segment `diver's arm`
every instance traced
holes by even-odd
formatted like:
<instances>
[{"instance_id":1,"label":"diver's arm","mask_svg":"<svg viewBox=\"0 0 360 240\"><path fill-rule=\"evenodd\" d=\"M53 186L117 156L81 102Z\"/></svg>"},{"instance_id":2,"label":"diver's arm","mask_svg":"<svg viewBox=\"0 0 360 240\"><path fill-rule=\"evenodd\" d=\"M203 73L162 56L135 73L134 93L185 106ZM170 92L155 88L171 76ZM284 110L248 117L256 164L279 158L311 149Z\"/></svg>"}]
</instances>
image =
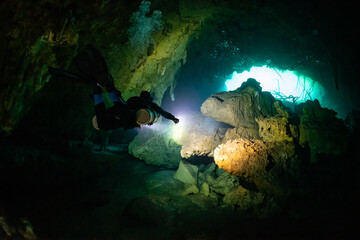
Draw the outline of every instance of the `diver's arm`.
<instances>
[{"instance_id":1,"label":"diver's arm","mask_svg":"<svg viewBox=\"0 0 360 240\"><path fill-rule=\"evenodd\" d=\"M113 91L109 92L109 96L112 102L118 102L122 104L126 105L126 103L124 99L122 97L121 92L115 89Z\"/></svg>"},{"instance_id":2,"label":"diver's arm","mask_svg":"<svg viewBox=\"0 0 360 240\"><path fill-rule=\"evenodd\" d=\"M167 119L174 121L174 123L178 123L179 121L179 119L178 119L173 115L171 113L167 112L161 108L161 107L156 104L152 102L150 103L150 107L160 114L162 116Z\"/></svg>"}]
</instances>

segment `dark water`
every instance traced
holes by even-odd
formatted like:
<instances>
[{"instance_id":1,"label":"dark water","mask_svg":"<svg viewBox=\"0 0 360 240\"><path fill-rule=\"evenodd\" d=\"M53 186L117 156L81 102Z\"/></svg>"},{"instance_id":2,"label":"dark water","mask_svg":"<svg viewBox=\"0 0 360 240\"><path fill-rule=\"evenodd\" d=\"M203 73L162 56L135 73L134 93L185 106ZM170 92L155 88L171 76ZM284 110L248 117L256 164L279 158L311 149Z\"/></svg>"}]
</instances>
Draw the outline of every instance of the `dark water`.
<instances>
[{"instance_id":1,"label":"dark water","mask_svg":"<svg viewBox=\"0 0 360 240\"><path fill-rule=\"evenodd\" d=\"M7 151L2 153L2 159L0 171L1 184L0 188L1 196L1 205L7 215L14 219L21 218L29 219L33 226L35 234L42 239L86 239L96 237L116 238L124 234L128 226L122 216L125 207L132 199L146 194L144 179L152 173L159 170L159 168L150 166L130 156L122 149L110 148L111 152L99 152L93 151L89 153L84 152L73 153L66 156L61 156L33 149L23 149L8 147Z\"/></svg>"},{"instance_id":2,"label":"dark water","mask_svg":"<svg viewBox=\"0 0 360 240\"><path fill-rule=\"evenodd\" d=\"M279 213L265 216L253 216L249 214L237 214L232 209L221 206L221 196L219 196L219 205L206 209L187 207L200 194L176 197L170 195L159 199L167 199L161 207L143 201L133 207L142 207L132 211L141 215L139 219L130 218L126 211L135 199L160 193L150 191L147 185L147 178L156 175L163 188L171 191L171 178L173 170L167 170L154 166L147 165L143 162L128 155L126 146L110 146L109 151L100 152L88 148L79 148L75 151L61 155L31 148L8 146L1 151L0 173L1 213L9 217L9 224L16 223L16 219L25 218L31 222L35 233L39 239L345 239L354 229L355 223L350 217L356 215L352 189L352 181L346 180L345 175L338 175L338 171L329 172L327 167L318 165L317 176L306 181L302 184L314 186L306 194L292 195L281 206ZM180 208L167 211L166 207L169 203ZM173 219L165 214L175 213ZM143 211L145 218L140 219Z\"/></svg>"}]
</instances>

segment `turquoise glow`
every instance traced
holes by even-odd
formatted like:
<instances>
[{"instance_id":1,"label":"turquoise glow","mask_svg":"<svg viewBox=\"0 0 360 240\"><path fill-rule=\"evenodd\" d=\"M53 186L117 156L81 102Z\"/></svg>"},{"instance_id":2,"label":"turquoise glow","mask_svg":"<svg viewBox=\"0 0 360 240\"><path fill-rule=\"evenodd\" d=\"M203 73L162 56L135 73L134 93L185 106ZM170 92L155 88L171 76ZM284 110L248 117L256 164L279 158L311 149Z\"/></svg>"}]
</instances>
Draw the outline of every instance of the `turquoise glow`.
<instances>
[{"instance_id":1,"label":"turquoise glow","mask_svg":"<svg viewBox=\"0 0 360 240\"><path fill-rule=\"evenodd\" d=\"M239 86L249 78L253 78L260 82L263 91L268 91L272 93L275 98L291 101L296 100L296 102L303 102L307 100L312 100L317 99L321 102L324 91L322 86L318 83L307 76L289 70L283 71L279 69L275 68L270 68L266 66L260 67L252 67L249 71L245 71L241 73L234 72L231 79L226 80L225 84L228 91L236 90Z\"/></svg>"}]
</instances>

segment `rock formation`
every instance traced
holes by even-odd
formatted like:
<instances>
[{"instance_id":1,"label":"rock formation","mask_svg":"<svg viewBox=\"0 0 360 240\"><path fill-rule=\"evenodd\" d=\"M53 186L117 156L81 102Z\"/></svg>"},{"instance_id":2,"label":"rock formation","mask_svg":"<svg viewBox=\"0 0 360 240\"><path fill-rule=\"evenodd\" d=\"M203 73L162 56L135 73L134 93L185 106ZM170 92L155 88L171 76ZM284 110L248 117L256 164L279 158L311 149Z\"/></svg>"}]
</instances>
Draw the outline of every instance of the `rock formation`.
<instances>
[{"instance_id":1,"label":"rock formation","mask_svg":"<svg viewBox=\"0 0 360 240\"><path fill-rule=\"evenodd\" d=\"M171 127L164 127L165 131L161 130L160 132L149 128L143 127L140 132L130 144L128 148L129 149L129 153L139 159L144 160L148 164L167 167L168 168L173 168L177 167L182 158L180 154L181 148L172 138L170 134L171 134Z\"/></svg>"},{"instance_id":2,"label":"rock formation","mask_svg":"<svg viewBox=\"0 0 360 240\"><path fill-rule=\"evenodd\" d=\"M297 127L289 122L290 118L290 114L287 109L268 92L263 92L258 82L251 78L235 91L217 93L208 98L201 106L201 112L205 115L215 120L210 120L205 117L190 117L189 122L195 123L185 128L184 139L182 142L182 157L187 158L195 155L212 157L214 149L221 144L223 144L230 140L242 138L247 139L256 139L268 142L287 141L293 141L293 138L297 138Z\"/></svg>"},{"instance_id":3,"label":"rock formation","mask_svg":"<svg viewBox=\"0 0 360 240\"><path fill-rule=\"evenodd\" d=\"M306 164L307 152L308 150L314 163L324 154L335 156L345 151L346 141L346 131L343 121L336 118L334 112L320 107L318 101L309 101L298 106L296 112L292 112L266 92L262 92L260 87L254 79L250 79L238 89L232 92L222 92L213 95L204 102L201 109L204 114L211 117L217 121L212 121L205 117L192 115L192 125L185 128L184 139L180 142L182 146L181 155L185 158L200 156L214 157L215 162L219 167L236 176L244 183L255 186L257 190L269 194L281 195L287 191L286 182L298 182L302 165ZM215 190L211 175L205 176L200 171L199 176L199 189L204 192L213 191L222 194L221 190ZM335 134L335 129L339 129L339 134ZM222 122L230 125L221 125Z\"/></svg>"},{"instance_id":4,"label":"rock formation","mask_svg":"<svg viewBox=\"0 0 360 240\"><path fill-rule=\"evenodd\" d=\"M181 161L178 169L174 175L174 178L184 183L197 185L198 173L199 170L197 166L190 164L184 161Z\"/></svg>"},{"instance_id":5,"label":"rock formation","mask_svg":"<svg viewBox=\"0 0 360 240\"><path fill-rule=\"evenodd\" d=\"M226 194L223 200L225 204L230 205L237 209L238 210L245 212L249 210L253 211L256 213L260 213L261 211L262 206L265 200L265 195L259 192L252 191L244 188L242 186L238 186L238 187L234 189L230 192Z\"/></svg>"},{"instance_id":6,"label":"rock formation","mask_svg":"<svg viewBox=\"0 0 360 240\"><path fill-rule=\"evenodd\" d=\"M274 193L279 193L282 183L281 179L285 179L287 177L295 178L294 174L299 172L298 160L295 151L295 147L293 143L285 142L270 143L259 140L249 140L240 138L240 139L233 140L221 145L215 150L214 155L215 162L219 167L224 169L230 173L239 177L244 181L255 184L258 189L263 192Z\"/></svg>"},{"instance_id":7,"label":"rock formation","mask_svg":"<svg viewBox=\"0 0 360 240\"><path fill-rule=\"evenodd\" d=\"M340 155L346 151L347 143L347 132L343 120L336 118L336 112L330 109L322 108L317 100L313 101L308 101L298 106L296 110L300 112L299 138L299 144L304 147L309 147L312 155L310 160L315 163L318 159L318 155L324 154L327 155Z\"/></svg>"},{"instance_id":8,"label":"rock formation","mask_svg":"<svg viewBox=\"0 0 360 240\"><path fill-rule=\"evenodd\" d=\"M235 91L217 93L208 98L203 104L201 108L204 115L197 113L187 115L182 127L182 137L175 142L169 130L162 132L162 137L154 138L155 135L148 135L141 133L130 146L130 152L135 156L151 164L170 167L176 167L182 158L190 158L199 156L214 157L217 164L222 168L235 175L245 177L247 181L263 185L276 180L268 180L268 176L290 173L296 178L299 164L296 149L303 149L309 146L312 157L312 162L316 162L316 156L323 154L339 154L345 151L346 145L346 130L343 121L336 118L334 112L320 107L317 101L309 101L298 106L296 112L292 112L279 101L275 100L270 93L262 91L260 86L254 79L250 79ZM155 149L165 149L163 158ZM270 169L277 174L269 173ZM337 128L340 134L335 134ZM181 156L177 153L180 149ZM172 159L171 165L168 159ZM140 142L145 140L146 144ZM170 128L170 124L165 126Z\"/></svg>"},{"instance_id":9,"label":"rock formation","mask_svg":"<svg viewBox=\"0 0 360 240\"><path fill-rule=\"evenodd\" d=\"M201 111L204 115L212 118L217 121L226 123L234 127L239 127L254 130L257 132L257 125L255 119L260 117L264 117L274 114L273 104L275 101L274 97L268 92L262 92L259 84L254 79L250 79L238 89L234 91L218 93L214 94L203 103L201 107Z\"/></svg>"},{"instance_id":10,"label":"rock formation","mask_svg":"<svg viewBox=\"0 0 360 240\"><path fill-rule=\"evenodd\" d=\"M227 130L230 126L218 122L211 118L205 116L199 113L186 115L186 119L183 127L184 129L182 136L180 140L181 147L181 156L184 158L189 158L192 156L207 156L212 157L214 149L219 145Z\"/></svg>"}]
</instances>

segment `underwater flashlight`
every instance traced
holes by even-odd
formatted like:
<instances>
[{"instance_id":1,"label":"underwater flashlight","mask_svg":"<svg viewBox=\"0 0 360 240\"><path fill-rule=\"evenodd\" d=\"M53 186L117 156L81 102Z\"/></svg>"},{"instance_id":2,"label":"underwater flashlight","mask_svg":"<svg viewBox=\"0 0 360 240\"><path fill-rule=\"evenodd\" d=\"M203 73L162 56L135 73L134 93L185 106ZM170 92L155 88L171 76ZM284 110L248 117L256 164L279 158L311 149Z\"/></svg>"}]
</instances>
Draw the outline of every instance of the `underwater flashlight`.
<instances>
[{"instance_id":1,"label":"underwater flashlight","mask_svg":"<svg viewBox=\"0 0 360 240\"><path fill-rule=\"evenodd\" d=\"M136 112L136 122L140 125L145 125L152 124L158 121L160 114L155 111L151 109L146 108L142 108Z\"/></svg>"}]
</instances>

